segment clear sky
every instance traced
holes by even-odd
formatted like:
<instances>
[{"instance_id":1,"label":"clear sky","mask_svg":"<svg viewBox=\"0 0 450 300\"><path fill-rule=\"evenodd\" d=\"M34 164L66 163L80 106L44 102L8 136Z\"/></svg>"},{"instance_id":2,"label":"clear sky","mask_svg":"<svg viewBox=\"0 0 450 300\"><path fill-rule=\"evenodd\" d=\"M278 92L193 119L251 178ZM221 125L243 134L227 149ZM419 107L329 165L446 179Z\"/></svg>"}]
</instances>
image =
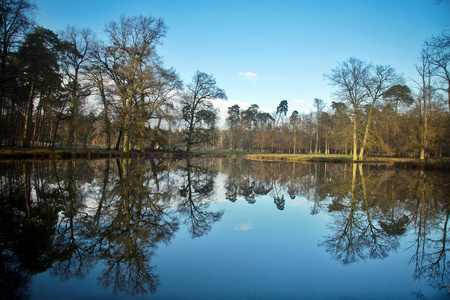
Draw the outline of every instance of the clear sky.
<instances>
[{"instance_id":1,"label":"clear sky","mask_svg":"<svg viewBox=\"0 0 450 300\"><path fill-rule=\"evenodd\" d=\"M163 18L169 29L167 35L158 51L164 60L165 66L175 68L184 82L188 83L197 69L216 77L218 86L226 91L229 101L224 105L227 107L237 103L243 108L251 104L258 104L260 108L270 112L274 111L281 100L288 100L289 111L309 112L314 98L321 98L329 105L333 100L329 83L323 75L330 72L338 63L353 56L371 63L390 65L406 78L411 88L414 84L408 79L416 77L414 66L418 61L419 52L425 40L444 31L450 32L450 0L437 4L437 0L343 0L274 1L254 0L198 0L181 1L173 0L130 0L126 1L106 0L82 0L72 1L50 0L35 0L39 8L36 17L38 24L56 32L72 25L78 28L90 27L99 38L104 38L103 30L106 23L119 20L121 15L130 16L141 15Z\"/></svg>"}]
</instances>

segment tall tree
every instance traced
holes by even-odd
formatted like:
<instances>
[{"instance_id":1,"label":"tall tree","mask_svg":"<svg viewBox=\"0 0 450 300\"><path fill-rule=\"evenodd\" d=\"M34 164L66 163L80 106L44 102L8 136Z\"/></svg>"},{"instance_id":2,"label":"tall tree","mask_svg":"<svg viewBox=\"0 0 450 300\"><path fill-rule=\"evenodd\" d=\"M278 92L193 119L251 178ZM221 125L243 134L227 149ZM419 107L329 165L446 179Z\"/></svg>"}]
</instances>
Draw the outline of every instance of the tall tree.
<instances>
[{"instance_id":1,"label":"tall tree","mask_svg":"<svg viewBox=\"0 0 450 300\"><path fill-rule=\"evenodd\" d=\"M83 75L83 69L87 69L92 57L92 53L94 44L93 35L90 29L87 28L80 30L72 26L68 26L65 32L60 33L61 40L65 43L66 49L64 53L61 66L64 74L67 92L69 96L68 135L67 148L74 148L74 138L77 127L77 119L80 113L82 102L90 93L90 87L88 82Z\"/></svg>"},{"instance_id":2,"label":"tall tree","mask_svg":"<svg viewBox=\"0 0 450 300\"><path fill-rule=\"evenodd\" d=\"M420 129L419 133L420 147L420 159L423 161L427 161L429 153L428 147L429 139L429 121L431 110L432 102L435 93L435 89L432 85L432 66L430 60L429 50L427 48L423 48L421 52L420 61L420 65L415 66L420 78L420 82L416 82L419 90L419 96L417 100L419 111L419 116Z\"/></svg>"},{"instance_id":3,"label":"tall tree","mask_svg":"<svg viewBox=\"0 0 450 300\"><path fill-rule=\"evenodd\" d=\"M411 95L411 91L409 87L405 85L397 84L392 86L389 89L383 93L383 98L389 102L387 103L393 103L394 107L395 114L394 131L394 138L395 136L397 131L398 115L398 107L400 103L403 103L407 105L411 105L413 103L413 99Z\"/></svg>"},{"instance_id":4,"label":"tall tree","mask_svg":"<svg viewBox=\"0 0 450 300\"><path fill-rule=\"evenodd\" d=\"M211 139L211 125L216 125L211 123L216 117L212 115L213 111L213 108L210 100L219 99L227 99L225 91L217 87L215 78L211 75L198 71L197 71L192 78L192 82L187 85L186 89L182 94L181 100L182 110L182 117L185 122L185 132L186 150L190 153L192 145L205 142Z\"/></svg>"},{"instance_id":5,"label":"tall tree","mask_svg":"<svg viewBox=\"0 0 450 300\"><path fill-rule=\"evenodd\" d=\"M369 77L371 65L354 57L352 57L346 61L339 63L337 67L329 74L325 74L325 77L330 81L332 86L337 87L336 97L349 103L352 108L353 126L353 160L358 160L358 135L359 117L361 106L367 96L367 91L365 87Z\"/></svg>"},{"instance_id":6,"label":"tall tree","mask_svg":"<svg viewBox=\"0 0 450 300\"><path fill-rule=\"evenodd\" d=\"M389 66L377 65L371 73L370 71L369 79L363 83L367 92L368 100L369 110L365 126L365 130L360 150L359 156L359 160L363 160L364 153L369 134L369 129L371 124L373 112L375 108L377 102L389 88L395 84L398 79L393 68Z\"/></svg>"},{"instance_id":7,"label":"tall tree","mask_svg":"<svg viewBox=\"0 0 450 300\"><path fill-rule=\"evenodd\" d=\"M103 109L101 118L103 122L102 130L106 136L106 146L109 151L111 147L112 125L111 110L112 96L110 91L110 87L106 81L107 75L105 71L99 63L95 62L90 68L88 72L89 79L97 95L100 100L100 103Z\"/></svg>"},{"instance_id":8,"label":"tall tree","mask_svg":"<svg viewBox=\"0 0 450 300\"><path fill-rule=\"evenodd\" d=\"M253 147L253 139L254 131L257 125L257 118L259 106L256 104L251 104L249 108L242 112L242 120L245 132L246 130L247 132L246 147L250 151Z\"/></svg>"},{"instance_id":9,"label":"tall tree","mask_svg":"<svg viewBox=\"0 0 450 300\"><path fill-rule=\"evenodd\" d=\"M316 98L315 97L313 105L316 109L316 140L315 153L320 153L319 144L319 128L320 124L319 123L322 111L325 106L325 104L322 99Z\"/></svg>"},{"instance_id":10,"label":"tall tree","mask_svg":"<svg viewBox=\"0 0 450 300\"><path fill-rule=\"evenodd\" d=\"M275 126L276 128L279 124L279 120L280 122L281 118L283 115L286 116L288 109L288 101L286 100L282 100L277 107L276 113L277 117Z\"/></svg>"},{"instance_id":11,"label":"tall tree","mask_svg":"<svg viewBox=\"0 0 450 300\"><path fill-rule=\"evenodd\" d=\"M49 30L42 27L37 27L34 31L27 36L26 40L19 50L19 60L23 70L24 78L28 91L28 98L26 102L26 106L24 120L23 134L22 136L23 146L29 146L33 112L36 95L41 89L45 89L49 85L60 85L58 54L60 42L56 34Z\"/></svg>"},{"instance_id":12,"label":"tall tree","mask_svg":"<svg viewBox=\"0 0 450 300\"><path fill-rule=\"evenodd\" d=\"M16 127L20 118L18 112L17 102L21 102L18 93L21 83L17 81L20 76L21 71L15 62L15 56L20 46L24 41L26 36L31 32L33 23L33 13L37 6L31 0L0 0L0 143L3 144L3 139L7 140L8 144L15 145L17 134L17 130L12 130L12 127Z\"/></svg>"},{"instance_id":13,"label":"tall tree","mask_svg":"<svg viewBox=\"0 0 450 300\"><path fill-rule=\"evenodd\" d=\"M177 94L176 92L182 89L182 83L174 69L166 69L159 65L153 67L153 74L152 79L153 83L149 89L140 95L141 96L139 104L141 129L144 130L145 124L150 128L150 120L154 121L150 136L151 141L150 144L149 149L155 149L157 144L161 147L166 147L168 143L167 136L161 133L161 125L164 119L168 124L173 117L174 103L173 101Z\"/></svg>"},{"instance_id":14,"label":"tall tree","mask_svg":"<svg viewBox=\"0 0 450 300\"><path fill-rule=\"evenodd\" d=\"M241 111L239 105L238 106L237 104L230 107L228 107L228 115L226 121L228 127L231 132L231 149L233 150L237 149L239 144L238 141L239 140L238 135L239 135L238 130L240 126L241 120Z\"/></svg>"},{"instance_id":15,"label":"tall tree","mask_svg":"<svg viewBox=\"0 0 450 300\"><path fill-rule=\"evenodd\" d=\"M275 114L275 123L273 128L272 137L272 141L271 145L272 149L272 152L275 152L275 138L277 129L279 125L280 120L281 120L283 115L286 116L288 111L288 101L286 100L282 100L277 107Z\"/></svg>"},{"instance_id":16,"label":"tall tree","mask_svg":"<svg viewBox=\"0 0 450 300\"><path fill-rule=\"evenodd\" d=\"M294 110L291 115L290 118L290 124L292 128L293 136L293 153L295 154L297 150L297 135L298 127L300 119L299 114L297 110Z\"/></svg>"},{"instance_id":17,"label":"tall tree","mask_svg":"<svg viewBox=\"0 0 450 300\"><path fill-rule=\"evenodd\" d=\"M137 16L139 17L126 17L122 16L119 22L111 22L106 26L105 31L110 42L104 47L103 51L99 51L96 56L97 60L100 61L103 67L114 84L115 90L119 100L116 104L118 110L120 122L122 141L122 152L128 152L131 146L132 134L133 116L138 102L153 84L152 77L154 64L158 59L155 49L157 45L161 43L161 39L165 36L167 29L162 19L155 19L151 17Z\"/></svg>"}]
</instances>

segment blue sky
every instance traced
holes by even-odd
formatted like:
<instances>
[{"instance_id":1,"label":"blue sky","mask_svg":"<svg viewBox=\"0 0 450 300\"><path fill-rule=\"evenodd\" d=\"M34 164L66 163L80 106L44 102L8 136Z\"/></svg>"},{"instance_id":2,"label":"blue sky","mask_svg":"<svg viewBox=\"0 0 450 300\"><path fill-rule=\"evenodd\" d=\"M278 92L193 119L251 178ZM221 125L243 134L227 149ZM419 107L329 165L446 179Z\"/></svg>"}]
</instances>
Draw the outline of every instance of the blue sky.
<instances>
[{"instance_id":1,"label":"blue sky","mask_svg":"<svg viewBox=\"0 0 450 300\"><path fill-rule=\"evenodd\" d=\"M338 63L353 56L371 63L390 65L406 78L409 86L415 85L408 79L416 77L414 66L418 61L419 52L425 40L446 30L450 32L450 0L445 0L437 6L436 0L380 0L338 1L334 0L318 1L251 1L239 0L218 1L132 0L125 1L107 0L80 0L76 1L36 0L39 9L36 17L38 24L55 31L64 30L69 24L81 28L90 27L99 38L104 38L103 30L106 23L119 20L121 15L130 16L141 15L163 18L169 29L167 35L157 52L164 58L165 66L175 68L184 82L188 83L196 70L212 74L216 78L218 86L225 90L229 99L223 106L227 107L237 103L243 108L251 104L258 104L260 108L271 112L275 110L281 100L288 99L289 111L309 112L314 98L321 98L328 104L334 100L331 95L332 89L323 75L330 72Z\"/></svg>"}]
</instances>

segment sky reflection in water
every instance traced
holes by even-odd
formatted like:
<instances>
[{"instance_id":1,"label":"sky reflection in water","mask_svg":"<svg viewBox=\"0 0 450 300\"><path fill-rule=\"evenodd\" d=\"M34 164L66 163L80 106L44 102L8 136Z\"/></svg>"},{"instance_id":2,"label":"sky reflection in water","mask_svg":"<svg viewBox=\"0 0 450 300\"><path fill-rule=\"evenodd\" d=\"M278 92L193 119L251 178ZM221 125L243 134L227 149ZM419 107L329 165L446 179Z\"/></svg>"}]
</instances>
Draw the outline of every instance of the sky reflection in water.
<instances>
[{"instance_id":1,"label":"sky reflection in water","mask_svg":"<svg viewBox=\"0 0 450 300\"><path fill-rule=\"evenodd\" d=\"M2 187L13 182L17 185L14 189L3 188L2 202L4 214L10 211L21 217L3 220L9 230L24 235L21 224L51 224L46 216L35 216L46 211L42 203L54 203L60 217L50 232L48 248L44 247L35 257L48 259L48 263L30 268L23 254L15 245L21 244L6 234L2 234L6 246L1 257L16 257L22 272L30 275L30 299L134 298L175 299L414 299L424 296L430 299L446 299L449 293L441 286L449 284L446 255L449 208L448 199L449 173L396 170L383 166L331 165L319 164L305 165L276 162L254 162L242 160L209 160L187 162L111 161L96 161L20 164L2 167ZM28 219L23 204L27 198L31 212ZM8 283L8 276L2 271L3 282ZM24 191L23 182L27 183L28 197Z\"/></svg>"}]
</instances>

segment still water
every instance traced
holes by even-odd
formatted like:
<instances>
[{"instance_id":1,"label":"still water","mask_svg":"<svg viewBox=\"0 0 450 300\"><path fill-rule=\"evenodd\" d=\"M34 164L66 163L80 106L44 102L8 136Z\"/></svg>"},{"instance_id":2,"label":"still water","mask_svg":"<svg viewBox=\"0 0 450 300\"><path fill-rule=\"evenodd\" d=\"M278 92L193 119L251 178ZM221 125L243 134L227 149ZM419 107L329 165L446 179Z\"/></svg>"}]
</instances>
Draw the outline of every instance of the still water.
<instances>
[{"instance_id":1,"label":"still water","mask_svg":"<svg viewBox=\"0 0 450 300\"><path fill-rule=\"evenodd\" d=\"M83 160L0 163L0 290L4 299L436 299L448 299L450 239L448 235L450 210L450 174L446 172L395 169L384 165L342 164L308 164L253 161L241 159L198 159L174 161L138 158L123 160Z\"/></svg>"}]
</instances>

